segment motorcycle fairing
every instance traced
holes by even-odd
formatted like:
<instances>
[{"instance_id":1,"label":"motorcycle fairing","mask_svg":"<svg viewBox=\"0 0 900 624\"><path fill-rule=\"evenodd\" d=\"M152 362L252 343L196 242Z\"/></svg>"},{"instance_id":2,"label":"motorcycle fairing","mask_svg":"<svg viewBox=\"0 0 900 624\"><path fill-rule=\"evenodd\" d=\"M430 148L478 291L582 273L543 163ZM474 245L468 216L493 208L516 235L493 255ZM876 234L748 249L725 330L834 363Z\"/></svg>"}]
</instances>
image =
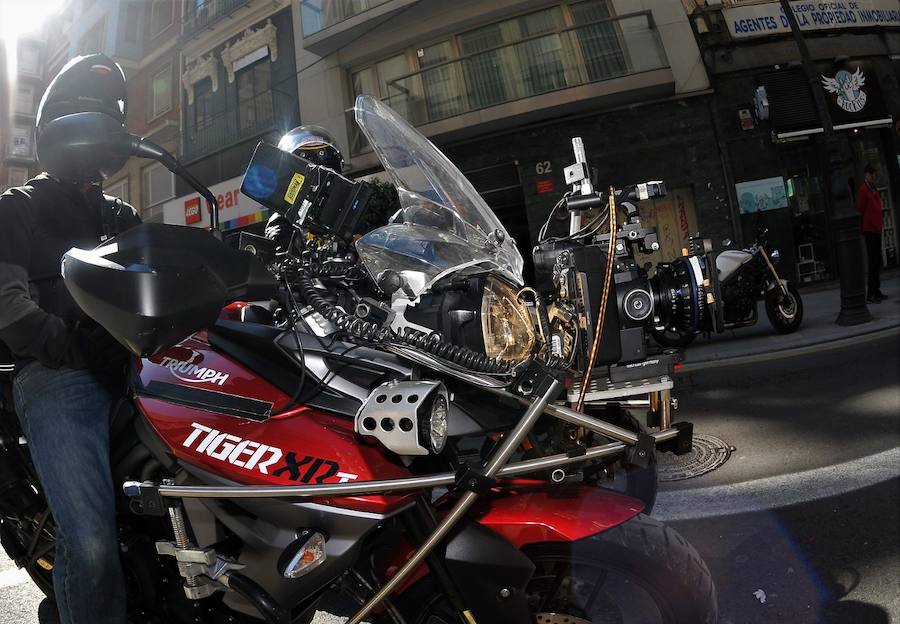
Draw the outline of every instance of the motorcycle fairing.
<instances>
[{"instance_id":1,"label":"motorcycle fairing","mask_svg":"<svg viewBox=\"0 0 900 624\"><path fill-rule=\"evenodd\" d=\"M518 550L527 545L545 542L575 542L603 532L625 522L644 510L643 502L604 489L581 486L563 486L548 491L544 482L513 482L509 483L510 489L492 492L489 498L480 499L472 509L472 518L504 539ZM378 574L385 580L410 557L413 548L406 542L402 542L382 564ZM397 593L403 593L429 572L424 563L398 588Z\"/></svg>"}]
</instances>

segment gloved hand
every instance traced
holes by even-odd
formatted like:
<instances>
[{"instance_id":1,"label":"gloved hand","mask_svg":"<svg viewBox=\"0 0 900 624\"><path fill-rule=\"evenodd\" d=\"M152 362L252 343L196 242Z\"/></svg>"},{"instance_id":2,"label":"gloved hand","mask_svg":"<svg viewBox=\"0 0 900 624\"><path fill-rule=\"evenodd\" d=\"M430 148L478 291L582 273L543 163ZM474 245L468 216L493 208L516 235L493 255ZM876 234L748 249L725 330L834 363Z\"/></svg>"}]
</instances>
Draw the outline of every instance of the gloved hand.
<instances>
[{"instance_id":1,"label":"gloved hand","mask_svg":"<svg viewBox=\"0 0 900 624\"><path fill-rule=\"evenodd\" d=\"M84 368L95 371L114 371L122 369L128 362L131 356L130 352L122 345L104 328L94 323L80 325L78 332L78 339L80 350L83 355Z\"/></svg>"}]
</instances>

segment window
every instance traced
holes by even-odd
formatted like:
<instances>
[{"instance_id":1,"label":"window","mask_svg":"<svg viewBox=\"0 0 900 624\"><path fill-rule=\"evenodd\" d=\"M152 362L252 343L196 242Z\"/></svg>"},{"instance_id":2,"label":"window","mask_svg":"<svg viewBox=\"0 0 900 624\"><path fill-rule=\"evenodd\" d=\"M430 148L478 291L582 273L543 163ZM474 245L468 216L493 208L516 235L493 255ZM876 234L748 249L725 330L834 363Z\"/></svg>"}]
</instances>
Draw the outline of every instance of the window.
<instances>
[{"instance_id":1,"label":"window","mask_svg":"<svg viewBox=\"0 0 900 624\"><path fill-rule=\"evenodd\" d=\"M32 157L32 133L31 128L16 126L12 132L10 150L11 155L22 157Z\"/></svg>"},{"instance_id":2,"label":"window","mask_svg":"<svg viewBox=\"0 0 900 624\"><path fill-rule=\"evenodd\" d=\"M105 194L119 198L126 203L129 202L129 198L128 189L129 191L128 176L114 183L106 185L103 190Z\"/></svg>"},{"instance_id":3,"label":"window","mask_svg":"<svg viewBox=\"0 0 900 624\"><path fill-rule=\"evenodd\" d=\"M153 0L151 7L151 15L150 34L152 38L157 35L167 28L172 25L174 16L174 4L172 0Z\"/></svg>"},{"instance_id":4,"label":"window","mask_svg":"<svg viewBox=\"0 0 900 624\"><path fill-rule=\"evenodd\" d=\"M125 23L123 26L123 40L128 43L136 43L140 40L141 24L141 19L143 11L143 5L132 0L126 7L125 18Z\"/></svg>"},{"instance_id":5,"label":"window","mask_svg":"<svg viewBox=\"0 0 900 624\"><path fill-rule=\"evenodd\" d=\"M271 87L271 63L266 59L248 67L239 72L237 76L238 112L239 128L242 135L252 132L268 129L274 121L274 114Z\"/></svg>"},{"instance_id":6,"label":"window","mask_svg":"<svg viewBox=\"0 0 900 624\"><path fill-rule=\"evenodd\" d=\"M145 207L149 207L166 201L174 197L174 175L160 164L153 164L143 169L143 202Z\"/></svg>"},{"instance_id":7,"label":"window","mask_svg":"<svg viewBox=\"0 0 900 624\"><path fill-rule=\"evenodd\" d=\"M410 67L406 54L399 54L353 74L352 79L355 95L370 94L380 98L401 115L408 118L412 110L413 89L409 85L410 80L401 77L411 73Z\"/></svg>"},{"instance_id":8,"label":"window","mask_svg":"<svg viewBox=\"0 0 900 624\"><path fill-rule=\"evenodd\" d=\"M423 48L417 53L425 95L426 108L428 120L436 120L452 116L462 112L464 107L458 63L446 63L455 57L450 41L446 41Z\"/></svg>"},{"instance_id":9,"label":"window","mask_svg":"<svg viewBox=\"0 0 900 624\"><path fill-rule=\"evenodd\" d=\"M210 124L213 117L213 96L211 79L207 78L194 85L194 128L199 129L203 128Z\"/></svg>"},{"instance_id":10,"label":"window","mask_svg":"<svg viewBox=\"0 0 900 624\"><path fill-rule=\"evenodd\" d=\"M149 114L151 120L168 111L172 108L172 67L170 63L152 76L151 80Z\"/></svg>"},{"instance_id":11,"label":"window","mask_svg":"<svg viewBox=\"0 0 900 624\"><path fill-rule=\"evenodd\" d=\"M602 0L590 0L571 5L570 9L575 24L587 24L576 31L578 41L585 64L589 81L597 81L624 74L627 68L624 56L622 43L619 39L619 28L617 23L610 21L599 21L610 17L610 12L606 2Z\"/></svg>"},{"instance_id":12,"label":"window","mask_svg":"<svg viewBox=\"0 0 900 624\"><path fill-rule=\"evenodd\" d=\"M35 45L24 44L19 47L18 54L18 71L24 74L39 75L40 71L40 50Z\"/></svg>"},{"instance_id":13,"label":"window","mask_svg":"<svg viewBox=\"0 0 900 624\"><path fill-rule=\"evenodd\" d=\"M31 114L35 113L34 99L35 93L33 85L19 84L17 87L15 105L16 112L20 113Z\"/></svg>"},{"instance_id":14,"label":"window","mask_svg":"<svg viewBox=\"0 0 900 624\"><path fill-rule=\"evenodd\" d=\"M9 187L23 186L28 181L29 175L28 169L23 167L9 167L7 172L8 176L7 182Z\"/></svg>"},{"instance_id":15,"label":"window","mask_svg":"<svg viewBox=\"0 0 900 624\"><path fill-rule=\"evenodd\" d=\"M470 108L480 108L507 101L566 87L561 40L553 31L564 27L564 19L560 6L551 8L479 28L458 36L460 51L463 55L473 55L464 64L466 80L469 87ZM506 45L544 33L548 33L546 37L533 38L514 45Z\"/></svg>"},{"instance_id":16,"label":"window","mask_svg":"<svg viewBox=\"0 0 900 624\"><path fill-rule=\"evenodd\" d=\"M96 24L79 40L78 47L79 54L89 54L102 52L105 40L105 18Z\"/></svg>"}]
</instances>

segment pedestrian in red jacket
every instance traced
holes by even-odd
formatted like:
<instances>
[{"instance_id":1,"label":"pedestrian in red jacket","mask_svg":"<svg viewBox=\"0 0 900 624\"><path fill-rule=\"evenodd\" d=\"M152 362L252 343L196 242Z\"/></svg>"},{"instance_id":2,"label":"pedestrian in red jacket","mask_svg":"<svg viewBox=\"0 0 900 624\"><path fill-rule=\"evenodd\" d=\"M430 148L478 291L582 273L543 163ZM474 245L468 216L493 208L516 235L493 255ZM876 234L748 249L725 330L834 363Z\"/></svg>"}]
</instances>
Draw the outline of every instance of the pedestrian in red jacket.
<instances>
[{"instance_id":1,"label":"pedestrian in red jacket","mask_svg":"<svg viewBox=\"0 0 900 624\"><path fill-rule=\"evenodd\" d=\"M871 164L867 164L864 169L864 181L856 194L856 207L861 216L861 230L866 244L868 264L868 287L867 303L878 303L887 298L880 290L880 273L882 262L882 245L883 213L881 199L875 184L879 173Z\"/></svg>"}]
</instances>

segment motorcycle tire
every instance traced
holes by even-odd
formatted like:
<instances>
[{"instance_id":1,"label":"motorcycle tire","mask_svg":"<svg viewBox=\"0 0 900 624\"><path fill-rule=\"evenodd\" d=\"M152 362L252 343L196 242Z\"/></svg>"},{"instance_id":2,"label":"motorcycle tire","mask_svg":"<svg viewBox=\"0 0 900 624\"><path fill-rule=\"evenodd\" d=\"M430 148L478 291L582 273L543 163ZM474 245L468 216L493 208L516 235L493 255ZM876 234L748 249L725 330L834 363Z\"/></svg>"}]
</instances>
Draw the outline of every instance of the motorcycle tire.
<instances>
[{"instance_id":1,"label":"motorcycle tire","mask_svg":"<svg viewBox=\"0 0 900 624\"><path fill-rule=\"evenodd\" d=\"M697 335L694 333L684 333L676 331L659 331L652 328L651 333L655 341L664 347L679 348L684 348L688 346L693 342Z\"/></svg>"},{"instance_id":2,"label":"motorcycle tire","mask_svg":"<svg viewBox=\"0 0 900 624\"><path fill-rule=\"evenodd\" d=\"M802 322L803 314L803 306L801 297L797 289L791 282L787 282L788 297L783 296L779 287L771 288L765 295L765 307L768 318L777 333L784 334L791 333L797 330Z\"/></svg>"},{"instance_id":3,"label":"motorcycle tire","mask_svg":"<svg viewBox=\"0 0 900 624\"><path fill-rule=\"evenodd\" d=\"M554 542L526 546L523 551L537 567L526 589L534 623L602 624L638 622L642 624L717 624L718 612L714 582L705 563L693 547L673 529L641 513L617 527L574 543ZM451 624L459 621L443 595L436 590L431 577L425 577L394 602L408 624ZM387 624L392 620L385 618L378 624Z\"/></svg>"}]
</instances>

